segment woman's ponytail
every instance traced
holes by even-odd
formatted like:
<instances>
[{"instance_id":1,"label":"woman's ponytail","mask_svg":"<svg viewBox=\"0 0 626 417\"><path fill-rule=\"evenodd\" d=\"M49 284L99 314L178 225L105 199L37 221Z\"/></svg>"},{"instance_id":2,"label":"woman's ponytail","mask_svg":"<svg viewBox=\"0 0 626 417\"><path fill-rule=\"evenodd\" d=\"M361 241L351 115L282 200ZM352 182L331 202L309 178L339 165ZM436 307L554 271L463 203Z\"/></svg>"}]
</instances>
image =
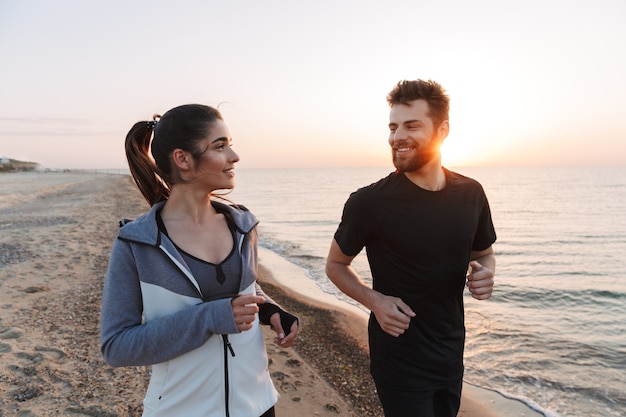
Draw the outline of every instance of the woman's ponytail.
<instances>
[{"instance_id":1,"label":"woman's ponytail","mask_svg":"<svg viewBox=\"0 0 626 417\"><path fill-rule=\"evenodd\" d=\"M170 109L162 117L155 114L152 121L145 121L136 123L127 134L125 145L127 159L133 179L146 200L151 206L157 203L168 199L171 189L174 184L185 182L172 160L172 154L177 148L189 153L195 162L199 165L202 159L202 155L206 148L205 142L216 120L223 120L221 113L213 107L197 104L187 104Z\"/></svg>"},{"instance_id":2,"label":"woman's ponytail","mask_svg":"<svg viewBox=\"0 0 626 417\"><path fill-rule=\"evenodd\" d=\"M150 206L156 203L167 199L170 191L170 186L161 175L157 166L149 154L150 150L150 142L153 131L156 125L156 121L143 121L135 124L127 134L125 142L125 151L131 174L140 191Z\"/></svg>"}]
</instances>

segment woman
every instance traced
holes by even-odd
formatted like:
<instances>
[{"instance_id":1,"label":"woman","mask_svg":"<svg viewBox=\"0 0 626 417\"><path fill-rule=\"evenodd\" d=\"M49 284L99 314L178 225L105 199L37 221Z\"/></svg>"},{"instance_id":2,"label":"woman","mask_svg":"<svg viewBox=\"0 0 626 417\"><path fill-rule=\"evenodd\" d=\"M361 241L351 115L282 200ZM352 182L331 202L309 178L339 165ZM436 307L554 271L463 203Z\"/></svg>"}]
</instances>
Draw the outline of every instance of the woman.
<instances>
[{"instance_id":1,"label":"woman","mask_svg":"<svg viewBox=\"0 0 626 417\"><path fill-rule=\"evenodd\" d=\"M144 416L233 416L274 416L274 405L278 398L267 369L267 355L258 322L271 325L276 332L275 343L282 347L291 347L297 338L298 320L265 295L257 283L257 220L246 208L217 201L215 191L234 188L234 165L240 159L231 147L231 136L219 110L203 105L183 105L149 121L135 123L126 138L126 152L132 176L152 210L133 221L125 221L114 244L104 287L101 316L101 348L105 361L112 366L135 366L152 365L151 379L144 402Z\"/></svg>"}]
</instances>

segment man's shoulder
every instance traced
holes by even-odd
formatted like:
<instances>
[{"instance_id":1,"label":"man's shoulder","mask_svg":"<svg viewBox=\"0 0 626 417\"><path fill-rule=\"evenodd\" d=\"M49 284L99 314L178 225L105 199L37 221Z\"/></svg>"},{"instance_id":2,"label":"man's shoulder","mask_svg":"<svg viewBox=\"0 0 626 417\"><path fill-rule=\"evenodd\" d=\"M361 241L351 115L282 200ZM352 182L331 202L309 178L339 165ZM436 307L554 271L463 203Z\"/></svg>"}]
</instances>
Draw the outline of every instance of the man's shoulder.
<instances>
[{"instance_id":1,"label":"man's shoulder","mask_svg":"<svg viewBox=\"0 0 626 417\"><path fill-rule=\"evenodd\" d=\"M459 173L447 170L447 177L448 183L446 187L448 194L456 196L459 198L464 198L478 199L475 201L483 201L487 200L487 195L481 183L477 180Z\"/></svg>"},{"instance_id":2,"label":"man's shoulder","mask_svg":"<svg viewBox=\"0 0 626 417\"><path fill-rule=\"evenodd\" d=\"M482 188L481 184L475 179L470 177L448 169L444 167L448 180L458 185L464 186L470 186L475 187Z\"/></svg>"},{"instance_id":3,"label":"man's shoulder","mask_svg":"<svg viewBox=\"0 0 626 417\"><path fill-rule=\"evenodd\" d=\"M359 195L368 196L377 194L383 191L388 189L397 182L399 178L397 172L393 172L388 175L368 185L362 187L356 190L352 195Z\"/></svg>"}]
</instances>

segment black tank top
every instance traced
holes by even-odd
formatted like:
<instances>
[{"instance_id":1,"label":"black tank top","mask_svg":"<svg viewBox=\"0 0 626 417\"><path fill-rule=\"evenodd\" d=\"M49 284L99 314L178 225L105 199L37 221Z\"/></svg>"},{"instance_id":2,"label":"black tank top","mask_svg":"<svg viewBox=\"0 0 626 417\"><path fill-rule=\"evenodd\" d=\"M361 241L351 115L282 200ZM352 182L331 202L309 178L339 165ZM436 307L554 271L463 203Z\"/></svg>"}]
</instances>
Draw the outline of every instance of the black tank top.
<instances>
[{"instance_id":1,"label":"black tank top","mask_svg":"<svg viewBox=\"0 0 626 417\"><path fill-rule=\"evenodd\" d=\"M187 264L193 276L197 281L203 296L203 300L207 301L230 297L237 295L239 291L240 280L241 276L241 255L235 250L237 238L235 229L228 218L226 217L228 227L231 232L233 240L233 246L229 254L224 260L217 264L212 263L198 258L184 251L172 240L173 243ZM159 230L169 237L165 226L159 213L157 213L157 221Z\"/></svg>"}]
</instances>

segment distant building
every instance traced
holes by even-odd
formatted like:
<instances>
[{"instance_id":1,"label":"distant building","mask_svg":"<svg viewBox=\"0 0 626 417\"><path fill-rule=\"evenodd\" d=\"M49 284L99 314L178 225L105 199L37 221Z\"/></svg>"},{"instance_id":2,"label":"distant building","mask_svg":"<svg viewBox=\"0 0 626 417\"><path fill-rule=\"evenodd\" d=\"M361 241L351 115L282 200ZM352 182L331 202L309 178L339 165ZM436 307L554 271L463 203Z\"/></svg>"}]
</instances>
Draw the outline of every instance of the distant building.
<instances>
[{"instance_id":1,"label":"distant building","mask_svg":"<svg viewBox=\"0 0 626 417\"><path fill-rule=\"evenodd\" d=\"M10 162L9 158L5 157L0 157L0 165L2 165L9 164Z\"/></svg>"}]
</instances>

